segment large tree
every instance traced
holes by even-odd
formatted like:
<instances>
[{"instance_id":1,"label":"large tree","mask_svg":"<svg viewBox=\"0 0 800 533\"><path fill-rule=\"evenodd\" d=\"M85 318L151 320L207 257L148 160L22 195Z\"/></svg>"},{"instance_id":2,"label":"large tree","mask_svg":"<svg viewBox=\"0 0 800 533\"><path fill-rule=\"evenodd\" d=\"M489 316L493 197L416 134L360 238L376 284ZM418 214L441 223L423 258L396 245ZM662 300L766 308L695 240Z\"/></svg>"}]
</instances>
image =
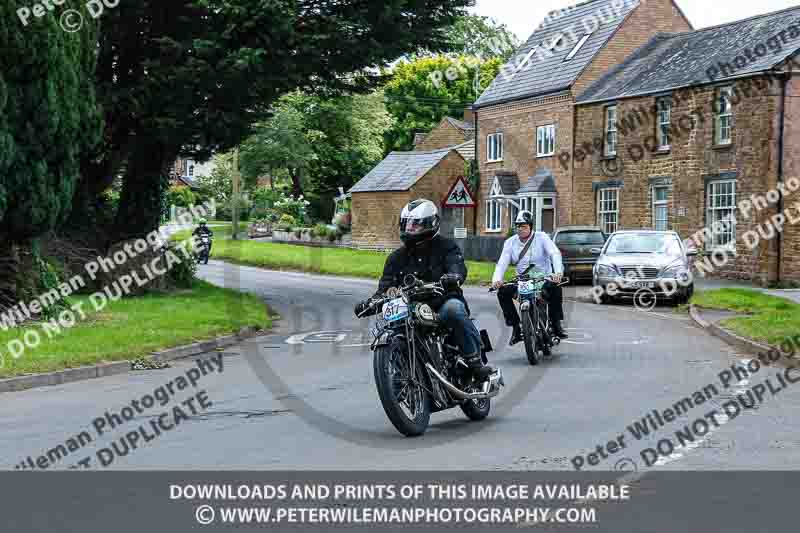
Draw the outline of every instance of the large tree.
<instances>
[{"instance_id":1,"label":"large tree","mask_svg":"<svg viewBox=\"0 0 800 533\"><path fill-rule=\"evenodd\" d=\"M450 51L457 54L475 56L484 59L498 58L506 62L521 43L514 33L509 30L505 24L498 23L492 18L476 15L465 15L456 21L449 31Z\"/></svg>"},{"instance_id":2,"label":"large tree","mask_svg":"<svg viewBox=\"0 0 800 533\"><path fill-rule=\"evenodd\" d=\"M366 95L355 95L331 97L294 93L284 96L275 108L273 117L257 126L255 134L243 142L241 153L242 170L244 177L288 175L291 181L293 195L298 196L302 194L311 201L311 213L314 218L327 219L333 215L333 197L337 195L338 187L348 188L370 170L383 156L383 134L392 122L384 106L382 90Z\"/></svg>"},{"instance_id":3,"label":"large tree","mask_svg":"<svg viewBox=\"0 0 800 533\"><path fill-rule=\"evenodd\" d=\"M413 60L399 63L393 71L391 80L386 84L385 91L387 107L396 122L386 133L387 150L410 150L413 146L414 132L428 132L446 116L461 117L465 108L476 100L482 89L486 88L496 76L502 64L499 58L485 60L472 56L452 56L438 55L417 58Z\"/></svg>"},{"instance_id":4,"label":"large tree","mask_svg":"<svg viewBox=\"0 0 800 533\"><path fill-rule=\"evenodd\" d=\"M374 71L391 59L426 49L447 49L447 30L473 0L395 0L378 2L359 0L144 0L122 3L103 14L97 82L106 111L105 142L101 150L86 157L84 178L76 199L76 221L89 200L124 168L125 177L117 220L115 239L141 235L157 225L169 166L179 153L201 159L236 146L278 97L297 88L312 91L363 89L376 82Z\"/></svg>"},{"instance_id":5,"label":"large tree","mask_svg":"<svg viewBox=\"0 0 800 533\"><path fill-rule=\"evenodd\" d=\"M99 141L101 130L100 114L96 105L93 78L97 33L97 25L89 18L79 31L71 33L61 30L56 13L47 12L39 19L29 14L28 23L24 26L16 10L31 7L30 2L19 0L5 0L0 5L0 145L0 301L0 305L13 300L17 258L16 245L27 242L50 231L62 223L68 215L76 182L79 176L81 156ZM83 1L70 0L63 4L65 8L82 8Z\"/></svg>"}]
</instances>

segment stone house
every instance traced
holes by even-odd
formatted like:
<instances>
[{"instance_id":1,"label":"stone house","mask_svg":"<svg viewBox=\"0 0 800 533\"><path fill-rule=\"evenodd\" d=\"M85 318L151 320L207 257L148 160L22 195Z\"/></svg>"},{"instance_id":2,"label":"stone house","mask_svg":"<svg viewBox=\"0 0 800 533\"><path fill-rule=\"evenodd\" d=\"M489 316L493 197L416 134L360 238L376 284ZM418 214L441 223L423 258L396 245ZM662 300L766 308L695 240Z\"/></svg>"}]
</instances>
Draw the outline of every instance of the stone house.
<instances>
[{"instance_id":1,"label":"stone house","mask_svg":"<svg viewBox=\"0 0 800 533\"><path fill-rule=\"evenodd\" d=\"M471 193L464 187L470 161L474 159L474 126L469 122L446 116L432 131L425 135L417 135L414 150L392 152L347 192L351 199L351 220L352 246L361 249L393 249L401 245L399 238L399 215L403 207L413 199L426 198L437 204L442 218L442 234L454 238L457 229L471 228L474 223L474 209L471 205Z\"/></svg>"},{"instance_id":2,"label":"stone house","mask_svg":"<svg viewBox=\"0 0 800 533\"><path fill-rule=\"evenodd\" d=\"M504 238L519 207L531 210L535 215L538 228L547 231L570 223L573 191L571 165L557 157L564 150L571 157L574 144L575 116L575 99L591 84L658 33L690 31L692 26L673 0L590 0L550 13L473 105L477 130L476 152L481 176L477 214L473 233Z\"/></svg>"},{"instance_id":3,"label":"stone house","mask_svg":"<svg viewBox=\"0 0 800 533\"><path fill-rule=\"evenodd\" d=\"M571 207L573 224L600 224L605 230L645 228L674 231L698 243L705 272L721 277L764 282L800 279L800 190L800 135L800 60L796 59L800 44L800 6L719 26L672 35L658 35L578 96L575 114L574 186ZM770 220L780 214L786 219L781 232ZM788 193L782 196L773 191L782 189Z\"/></svg>"}]
</instances>

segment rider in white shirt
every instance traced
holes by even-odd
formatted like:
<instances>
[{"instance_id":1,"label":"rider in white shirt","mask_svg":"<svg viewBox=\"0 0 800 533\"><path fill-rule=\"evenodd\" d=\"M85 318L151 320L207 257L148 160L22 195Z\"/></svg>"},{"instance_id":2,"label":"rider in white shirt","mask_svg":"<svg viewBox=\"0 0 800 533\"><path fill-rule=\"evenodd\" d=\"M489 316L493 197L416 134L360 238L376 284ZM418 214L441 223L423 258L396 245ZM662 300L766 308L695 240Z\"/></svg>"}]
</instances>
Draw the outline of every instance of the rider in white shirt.
<instances>
[{"instance_id":1,"label":"rider in white shirt","mask_svg":"<svg viewBox=\"0 0 800 533\"><path fill-rule=\"evenodd\" d=\"M550 318L555 335L563 339L568 337L561 325L563 318L562 291L558 285L563 275L563 266L561 253L547 234L539 231L533 232L533 214L528 211L521 211L515 221L518 234L506 240L492 279L492 286L498 290L498 299L508 326L514 327L510 344L514 345L522 340L519 315L513 301L517 293L516 285L503 285L504 274L510 264L516 265L517 274L521 274L532 263L540 270L546 273L552 273L553 282L547 282L542 293L548 302ZM534 239L522 257L519 256L529 239Z\"/></svg>"}]
</instances>

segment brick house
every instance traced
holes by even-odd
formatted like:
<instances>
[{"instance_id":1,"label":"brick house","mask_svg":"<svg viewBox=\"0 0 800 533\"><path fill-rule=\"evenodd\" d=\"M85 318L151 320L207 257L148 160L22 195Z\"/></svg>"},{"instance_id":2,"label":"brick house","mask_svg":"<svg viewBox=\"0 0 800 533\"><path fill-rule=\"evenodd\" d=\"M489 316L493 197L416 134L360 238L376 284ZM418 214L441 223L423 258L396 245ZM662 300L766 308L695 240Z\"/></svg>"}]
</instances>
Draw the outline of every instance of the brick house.
<instances>
[{"instance_id":1,"label":"brick house","mask_svg":"<svg viewBox=\"0 0 800 533\"><path fill-rule=\"evenodd\" d=\"M478 209L474 230L479 235L504 237L519 206L534 212L539 229L550 231L572 220L572 166L560 164L557 154L565 150L570 155L574 146L575 98L610 68L618 64L659 32L678 32L692 30L691 24L672 0L591 0L549 14L473 106L477 128L476 150L481 175Z\"/></svg>"},{"instance_id":2,"label":"brick house","mask_svg":"<svg viewBox=\"0 0 800 533\"><path fill-rule=\"evenodd\" d=\"M467 175L468 162L474 159L474 127L471 123L446 116L431 132L423 136L419 134L413 151L396 151L391 153L348 191L352 201L351 206L352 220L351 227L353 247L364 249L392 249L401 245L399 238L399 215L403 207L413 199L426 198L438 205L442 218L442 234L453 238L456 228L471 228L474 222L474 207L444 207L453 186L463 187L458 182Z\"/></svg>"},{"instance_id":3,"label":"brick house","mask_svg":"<svg viewBox=\"0 0 800 533\"><path fill-rule=\"evenodd\" d=\"M760 282L800 279L800 190L760 210L747 207L770 191L800 179L800 62L795 58L800 47L800 6L719 26L672 35L658 35L592 85L577 98L575 145L574 180L571 210L573 224L600 224L605 230L647 228L678 231L683 239L705 233L700 246L716 276ZM765 223L780 211L789 219L782 232L773 237Z\"/></svg>"}]
</instances>

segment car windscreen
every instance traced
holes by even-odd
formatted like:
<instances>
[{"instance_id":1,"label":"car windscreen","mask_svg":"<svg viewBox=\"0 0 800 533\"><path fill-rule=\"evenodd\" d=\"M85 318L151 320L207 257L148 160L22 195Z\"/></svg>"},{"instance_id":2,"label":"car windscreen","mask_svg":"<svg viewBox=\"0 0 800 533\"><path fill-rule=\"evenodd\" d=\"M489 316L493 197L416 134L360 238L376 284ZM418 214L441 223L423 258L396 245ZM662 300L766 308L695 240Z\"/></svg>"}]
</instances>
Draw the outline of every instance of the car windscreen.
<instances>
[{"instance_id":1,"label":"car windscreen","mask_svg":"<svg viewBox=\"0 0 800 533\"><path fill-rule=\"evenodd\" d=\"M654 234L618 234L612 236L605 252L607 254L644 253L654 253L663 254L671 256L680 256L682 252L679 240L674 235Z\"/></svg>"},{"instance_id":2,"label":"car windscreen","mask_svg":"<svg viewBox=\"0 0 800 533\"><path fill-rule=\"evenodd\" d=\"M571 231L567 232L560 232L556 237L555 243L558 245L603 245L605 242L605 238L602 232L598 231Z\"/></svg>"}]
</instances>

